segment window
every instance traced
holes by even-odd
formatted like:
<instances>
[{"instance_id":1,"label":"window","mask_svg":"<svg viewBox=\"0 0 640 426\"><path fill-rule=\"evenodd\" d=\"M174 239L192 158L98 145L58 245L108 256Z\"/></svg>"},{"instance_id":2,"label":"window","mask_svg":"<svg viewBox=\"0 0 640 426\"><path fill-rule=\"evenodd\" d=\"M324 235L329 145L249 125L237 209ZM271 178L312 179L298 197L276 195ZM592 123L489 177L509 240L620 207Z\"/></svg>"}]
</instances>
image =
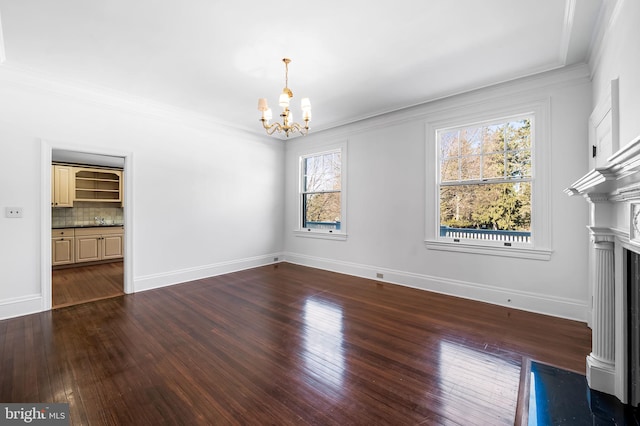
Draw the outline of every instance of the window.
<instances>
[{"instance_id":1,"label":"window","mask_svg":"<svg viewBox=\"0 0 640 426\"><path fill-rule=\"evenodd\" d=\"M530 243L531 229L531 138L532 116L523 116L469 126L437 130L436 139L439 146L439 177L440 237L451 238L455 241L470 240L500 241L507 247L514 243Z\"/></svg>"},{"instance_id":2,"label":"window","mask_svg":"<svg viewBox=\"0 0 640 426\"><path fill-rule=\"evenodd\" d=\"M427 175L426 246L431 249L468 252L545 260L550 259L549 187L549 153L550 148L548 124L549 101L540 101L513 107L503 106L492 109L490 105L472 106L458 109L463 112L458 116L427 124Z\"/></svg>"},{"instance_id":3,"label":"window","mask_svg":"<svg viewBox=\"0 0 640 426\"><path fill-rule=\"evenodd\" d=\"M300 229L306 233L313 234L344 234L344 198L343 149L339 148L328 151L300 156Z\"/></svg>"}]
</instances>

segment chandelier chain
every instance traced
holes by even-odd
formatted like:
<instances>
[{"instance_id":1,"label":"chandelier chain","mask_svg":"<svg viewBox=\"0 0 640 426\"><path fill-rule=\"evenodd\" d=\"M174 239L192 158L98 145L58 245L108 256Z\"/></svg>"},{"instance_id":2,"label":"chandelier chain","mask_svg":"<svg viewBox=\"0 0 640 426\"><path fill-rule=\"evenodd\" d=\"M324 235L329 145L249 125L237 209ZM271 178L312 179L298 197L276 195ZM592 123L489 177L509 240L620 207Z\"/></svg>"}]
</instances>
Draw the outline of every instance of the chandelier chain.
<instances>
[{"instance_id":1,"label":"chandelier chain","mask_svg":"<svg viewBox=\"0 0 640 426\"><path fill-rule=\"evenodd\" d=\"M285 87L289 88L288 87L288 61L284 61L285 63Z\"/></svg>"}]
</instances>

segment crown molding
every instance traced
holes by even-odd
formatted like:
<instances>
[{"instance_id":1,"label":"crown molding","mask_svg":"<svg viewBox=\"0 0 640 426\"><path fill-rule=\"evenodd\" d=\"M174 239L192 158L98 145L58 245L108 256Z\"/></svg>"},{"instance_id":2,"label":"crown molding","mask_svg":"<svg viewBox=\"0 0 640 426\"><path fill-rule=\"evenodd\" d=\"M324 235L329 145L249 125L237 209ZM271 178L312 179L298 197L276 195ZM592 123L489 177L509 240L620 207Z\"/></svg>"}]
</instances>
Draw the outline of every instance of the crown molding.
<instances>
[{"instance_id":1,"label":"crown molding","mask_svg":"<svg viewBox=\"0 0 640 426\"><path fill-rule=\"evenodd\" d=\"M337 124L316 130L305 138L326 137L343 137L377 129L419 120L431 119L433 115L449 114L461 108L467 108L474 105L480 105L493 100L499 101L507 97L517 103L528 102L550 97L549 91L558 88L566 88L576 84L590 84L590 71L586 63L581 63L543 72L450 96L422 103L412 106L352 121Z\"/></svg>"},{"instance_id":2,"label":"crown molding","mask_svg":"<svg viewBox=\"0 0 640 426\"><path fill-rule=\"evenodd\" d=\"M200 113L139 97L104 87L63 79L26 67L19 66L8 62L0 64L0 83L18 88L43 92L58 98L71 99L119 111L124 111L164 122L170 122L207 131L222 132L231 135L243 134L248 137L264 142L267 137L256 133L255 129L234 125Z\"/></svg>"},{"instance_id":3,"label":"crown molding","mask_svg":"<svg viewBox=\"0 0 640 426\"><path fill-rule=\"evenodd\" d=\"M573 28L575 15L576 0L566 0L565 7L565 11L562 29L562 35L561 42L558 54L558 60L563 66L566 65L569 49L571 36Z\"/></svg>"},{"instance_id":4,"label":"crown molding","mask_svg":"<svg viewBox=\"0 0 640 426\"><path fill-rule=\"evenodd\" d=\"M602 3L598 20L587 59L591 72L591 78L599 67L604 53L604 49L608 39L619 17L624 6L625 0L610 0Z\"/></svg>"}]
</instances>

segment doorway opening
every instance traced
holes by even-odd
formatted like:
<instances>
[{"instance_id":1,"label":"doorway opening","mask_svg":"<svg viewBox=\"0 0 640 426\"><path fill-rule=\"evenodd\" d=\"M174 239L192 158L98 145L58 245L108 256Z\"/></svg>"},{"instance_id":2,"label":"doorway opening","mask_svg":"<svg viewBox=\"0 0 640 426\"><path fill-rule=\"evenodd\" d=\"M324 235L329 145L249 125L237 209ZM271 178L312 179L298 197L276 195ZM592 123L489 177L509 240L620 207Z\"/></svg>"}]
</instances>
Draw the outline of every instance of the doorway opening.
<instances>
[{"instance_id":1,"label":"doorway opening","mask_svg":"<svg viewBox=\"0 0 640 426\"><path fill-rule=\"evenodd\" d=\"M52 310L65 307L124 295L124 275L123 260L103 264L89 265L62 268L54 266L52 270Z\"/></svg>"},{"instance_id":2,"label":"doorway opening","mask_svg":"<svg viewBox=\"0 0 640 426\"><path fill-rule=\"evenodd\" d=\"M87 151L50 143L43 141L43 232L43 257L42 266L43 310L54 309L123 295L131 292L130 243L127 238L130 234L127 218L131 217L129 202L131 186L128 182L131 158L130 153ZM50 209L46 204L51 200Z\"/></svg>"}]
</instances>

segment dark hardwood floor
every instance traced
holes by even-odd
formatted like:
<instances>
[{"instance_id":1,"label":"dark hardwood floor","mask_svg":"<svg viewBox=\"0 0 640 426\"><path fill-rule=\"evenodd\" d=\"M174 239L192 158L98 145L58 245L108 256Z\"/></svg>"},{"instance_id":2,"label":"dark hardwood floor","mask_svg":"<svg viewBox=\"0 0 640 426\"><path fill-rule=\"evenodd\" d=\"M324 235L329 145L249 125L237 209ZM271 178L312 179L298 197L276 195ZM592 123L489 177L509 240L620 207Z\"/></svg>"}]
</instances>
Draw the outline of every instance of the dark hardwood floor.
<instances>
[{"instance_id":1,"label":"dark hardwood floor","mask_svg":"<svg viewBox=\"0 0 640 426\"><path fill-rule=\"evenodd\" d=\"M519 417L518 392L522 367L529 358L585 374L585 357L590 351L590 332L585 324L284 263L139 293L59 309L0 322L0 402L69 402L72 424L113 425L201 424L276 425L300 424L317 425L512 425Z\"/></svg>"},{"instance_id":2,"label":"dark hardwood floor","mask_svg":"<svg viewBox=\"0 0 640 426\"><path fill-rule=\"evenodd\" d=\"M124 281L123 261L116 261L107 263L52 269L52 308L58 308L123 295Z\"/></svg>"}]
</instances>

